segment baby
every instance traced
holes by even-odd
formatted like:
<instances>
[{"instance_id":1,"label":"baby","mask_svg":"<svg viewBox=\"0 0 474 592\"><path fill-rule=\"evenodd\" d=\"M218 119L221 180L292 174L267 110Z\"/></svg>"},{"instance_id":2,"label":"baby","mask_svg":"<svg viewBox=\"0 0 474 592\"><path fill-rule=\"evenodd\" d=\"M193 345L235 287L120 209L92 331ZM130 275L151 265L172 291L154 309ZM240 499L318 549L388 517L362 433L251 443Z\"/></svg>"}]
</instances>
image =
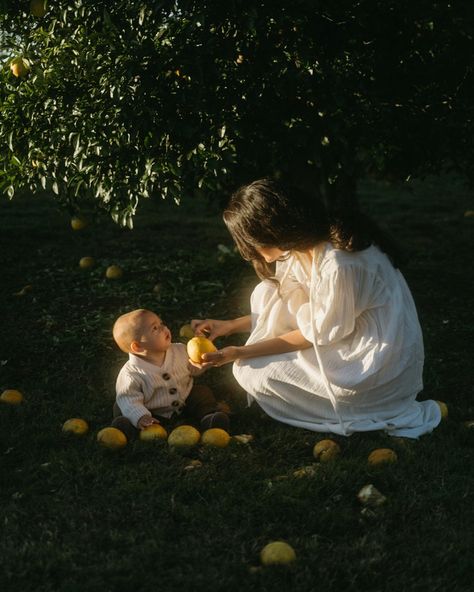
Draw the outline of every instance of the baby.
<instances>
[{"instance_id":1,"label":"baby","mask_svg":"<svg viewBox=\"0 0 474 592\"><path fill-rule=\"evenodd\" d=\"M139 431L154 423L160 423L160 418L171 418L182 413L200 422L200 428L204 430L217 427L228 430L230 425L228 415L218 410L217 403L210 388L204 385L193 385L193 377L201 374L204 370L190 364L185 344L173 343L170 331L157 314L145 309L137 309L123 315L116 320L113 327L113 337L120 349L129 355L129 359L119 372L116 384L116 401L114 405L112 426L122 430L129 440L135 438Z\"/></svg>"}]
</instances>

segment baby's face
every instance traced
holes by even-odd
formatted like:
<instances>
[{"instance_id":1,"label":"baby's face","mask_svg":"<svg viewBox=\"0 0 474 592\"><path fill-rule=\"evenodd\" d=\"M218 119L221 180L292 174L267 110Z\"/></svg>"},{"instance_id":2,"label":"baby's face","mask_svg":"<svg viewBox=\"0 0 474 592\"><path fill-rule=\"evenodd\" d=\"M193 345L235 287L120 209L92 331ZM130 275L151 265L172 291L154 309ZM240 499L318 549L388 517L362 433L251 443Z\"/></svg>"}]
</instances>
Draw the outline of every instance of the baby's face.
<instances>
[{"instance_id":1,"label":"baby's face","mask_svg":"<svg viewBox=\"0 0 474 592\"><path fill-rule=\"evenodd\" d=\"M156 314L148 312L144 315L141 329L140 344L149 351L156 352L162 352L167 350L171 343L171 333L168 328Z\"/></svg>"}]
</instances>

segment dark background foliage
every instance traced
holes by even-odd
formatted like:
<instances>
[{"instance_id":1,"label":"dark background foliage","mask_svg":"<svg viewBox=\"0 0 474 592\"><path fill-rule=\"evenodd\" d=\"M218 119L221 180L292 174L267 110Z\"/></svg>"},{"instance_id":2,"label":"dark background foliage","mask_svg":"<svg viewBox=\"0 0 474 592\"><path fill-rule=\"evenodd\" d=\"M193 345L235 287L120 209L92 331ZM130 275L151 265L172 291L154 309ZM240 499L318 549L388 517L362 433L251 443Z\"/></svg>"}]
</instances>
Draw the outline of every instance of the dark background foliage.
<instances>
[{"instance_id":1,"label":"dark background foliage","mask_svg":"<svg viewBox=\"0 0 474 592\"><path fill-rule=\"evenodd\" d=\"M29 13L30 2L4 2L0 18L4 66L1 72L0 189L10 197L22 187L51 190L72 209L87 201L107 209L119 223L130 224L140 197L159 196L179 200L205 193L216 199L240 183L262 175L282 175L307 188L319 187L330 204L354 201L357 180L368 175L399 180L452 167L472 178L472 88L473 7L470 2L318 0L272 1L139 1L60 0L48 3L45 15L37 18ZM23 78L15 78L8 67L11 59L20 56L28 61L29 73Z\"/></svg>"}]
</instances>

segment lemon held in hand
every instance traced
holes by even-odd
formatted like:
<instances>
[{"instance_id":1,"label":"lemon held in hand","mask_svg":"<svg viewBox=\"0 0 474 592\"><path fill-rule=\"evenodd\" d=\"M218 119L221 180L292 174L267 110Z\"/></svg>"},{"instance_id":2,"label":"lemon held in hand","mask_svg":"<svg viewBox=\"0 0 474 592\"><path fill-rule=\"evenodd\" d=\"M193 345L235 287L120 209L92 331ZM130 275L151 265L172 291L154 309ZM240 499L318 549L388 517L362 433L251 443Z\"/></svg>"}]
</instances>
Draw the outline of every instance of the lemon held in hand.
<instances>
[{"instance_id":1,"label":"lemon held in hand","mask_svg":"<svg viewBox=\"0 0 474 592\"><path fill-rule=\"evenodd\" d=\"M166 440L168 436L167 432L165 428L159 424L152 424L139 431L139 439L143 441Z\"/></svg>"},{"instance_id":2,"label":"lemon held in hand","mask_svg":"<svg viewBox=\"0 0 474 592\"><path fill-rule=\"evenodd\" d=\"M293 548L288 544L282 541L276 541L266 545L260 552L260 559L262 564L267 566L270 565L283 565L288 564L296 560L296 554Z\"/></svg>"},{"instance_id":3,"label":"lemon held in hand","mask_svg":"<svg viewBox=\"0 0 474 592\"><path fill-rule=\"evenodd\" d=\"M0 400L4 403L12 405L19 405L23 400L23 396L21 392L17 390L13 389L4 390L0 396Z\"/></svg>"},{"instance_id":4,"label":"lemon held in hand","mask_svg":"<svg viewBox=\"0 0 474 592\"><path fill-rule=\"evenodd\" d=\"M196 336L189 340L187 344L187 352L189 357L193 362L198 363L202 363L202 355L206 353L211 353L217 351L217 349L211 341L205 337L201 336Z\"/></svg>"},{"instance_id":5,"label":"lemon held in hand","mask_svg":"<svg viewBox=\"0 0 474 592\"><path fill-rule=\"evenodd\" d=\"M97 435L97 440L100 445L111 450L117 450L125 447L127 443L127 439L124 433L120 430L116 428L112 427L106 427L99 431Z\"/></svg>"},{"instance_id":6,"label":"lemon held in hand","mask_svg":"<svg viewBox=\"0 0 474 592\"><path fill-rule=\"evenodd\" d=\"M62 427L62 431L66 433L71 434L75 436L82 436L88 432L89 427L86 421L80 418L72 418L64 422Z\"/></svg>"}]
</instances>

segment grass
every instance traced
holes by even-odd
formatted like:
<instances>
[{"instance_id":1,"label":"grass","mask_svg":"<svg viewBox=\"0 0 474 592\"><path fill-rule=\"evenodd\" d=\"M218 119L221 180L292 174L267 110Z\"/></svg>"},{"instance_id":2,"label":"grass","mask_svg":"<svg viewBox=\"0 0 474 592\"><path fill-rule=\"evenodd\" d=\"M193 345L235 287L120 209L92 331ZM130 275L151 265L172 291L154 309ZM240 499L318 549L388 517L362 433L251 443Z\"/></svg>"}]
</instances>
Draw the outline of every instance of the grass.
<instances>
[{"instance_id":1,"label":"grass","mask_svg":"<svg viewBox=\"0 0 474 592\"><path fill-rule=\"evenodd\" d=\"M472 587L474 431L464 427L464 421L474 418L472 359L472 237L474 218L464 218L464 211L473 209L472 196L457 178L433 178L398 187L366 182L360 187L364 207L392 229L411 255L404 272L416 301L425 336L425 389L420 397L447 401L450 418L431 434L413 442L394 441L380 432L336 438L343 450L338 462L314 466L315 474L298 478L292 473L312 463L313 444L326 436L275 423L254 406L247 408L244 394L233 381L229 367L204 375L220 399L228 401L234 410L232 433L253 433L254 441L218 450L196 448L183 455L170 451L165 443L134 442L119 453L106 453L96 445L95 433L110 422L115 377L124 359L111 340L111 325L118 314L136 307L149 307L162 315L177 336L178 328L190 319L205 316L224 318L248 313L248 296L256 280L251 270L234 255L219 261L219 244L233 247L217 212L197 202L181 209L164 203L143 203L133 231L122 230L100 217L81 232L71 231L68 215L46 198L26 197L0 203L0 240L2 323L0 354L0 389L17 388L25 394L25 402L17 407L0 405L1 519L0 587L7 591L36 592L194 590L271 590L283 588L332 591L468 591ZM290 567L261 568L258 552L269 540L284 539L296 549L297 562ZM355 494L366 483L372 483L387 496L386 504L375 510L363 510ZM395 448L400 460L394 465L370 469L365 460L372 449L387 446ZM84 439L66 439L61 432L62 422L73 416L86 418L92 428ZM122 281L105 280L104 269L114 262L126 270ZM94 270L80 270L77 261L88 254L98 259ZM203 467L186 472L190 459L201 459ZM26 284L32 287L23 296L16 295Z\"/></svg>"}]
</instances>

